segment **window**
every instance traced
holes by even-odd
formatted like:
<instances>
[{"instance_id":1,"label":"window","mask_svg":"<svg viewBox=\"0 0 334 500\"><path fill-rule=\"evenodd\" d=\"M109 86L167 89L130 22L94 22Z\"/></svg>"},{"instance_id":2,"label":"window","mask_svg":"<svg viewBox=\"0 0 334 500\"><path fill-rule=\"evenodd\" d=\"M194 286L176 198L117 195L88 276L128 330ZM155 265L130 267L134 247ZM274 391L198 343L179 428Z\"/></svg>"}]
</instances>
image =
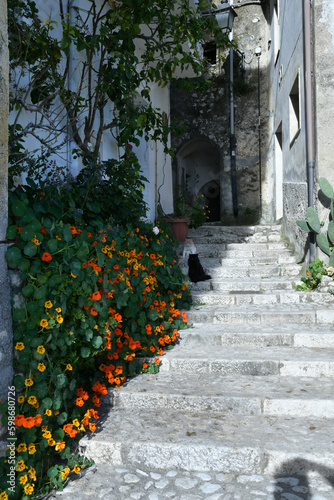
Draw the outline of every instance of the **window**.
<instances>
[{"instance_id":1,"label":"window","mask_svg":"<svg viewBox=\"0 0 334 500\"><path fill-rule=\"evenodd\" d=\"M274 50L275 64L277 63L280 50L280 33L279 16L280 12L279 7L279 0L274 0L273 9L273 17L274 39Z\"/></svg>"},{"instance_id":2,"label":"window","mask_svg":"<svg viewBox=\"0 0 334 500\"><path fill-rule=\"evenodd\" d=\"M298 135L300 130L300 78L298 73L291 90L289 97L289 117L290 139L290 147L292 146Z\"/></svg>"},{"instance_id":3,"label":"window","mask_svg":"<svg viewBox=\"0 0 334 500\"><path fill-rule=\"evenodd\" d=\"M203 54L205 59L209 62L209 64L213 65L217 63L217 52L216 43L214 42L209 42L204 45L204 47Z\"/></svg>"}]
</instances>

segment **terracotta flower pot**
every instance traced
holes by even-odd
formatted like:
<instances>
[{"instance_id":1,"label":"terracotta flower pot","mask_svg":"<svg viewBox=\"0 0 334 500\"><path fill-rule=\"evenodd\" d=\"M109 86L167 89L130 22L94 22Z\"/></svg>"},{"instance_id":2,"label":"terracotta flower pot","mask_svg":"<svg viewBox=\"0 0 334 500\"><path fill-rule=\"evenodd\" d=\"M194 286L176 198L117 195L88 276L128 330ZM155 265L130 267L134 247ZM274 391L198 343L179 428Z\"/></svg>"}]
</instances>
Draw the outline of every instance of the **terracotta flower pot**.
<instances>
[{"instance_id":1,"label":"terracotta flower pot","mask_svg":"<svg viewBox=\"0 0 334 500\"><path fill-rule=\"evenodd\" d=\"M187 221L184 219L173 219L168 221L172 231L179 243L182 244L184 243L186 238L188 234L189 229Z\"/></svg>"}]
</instances>

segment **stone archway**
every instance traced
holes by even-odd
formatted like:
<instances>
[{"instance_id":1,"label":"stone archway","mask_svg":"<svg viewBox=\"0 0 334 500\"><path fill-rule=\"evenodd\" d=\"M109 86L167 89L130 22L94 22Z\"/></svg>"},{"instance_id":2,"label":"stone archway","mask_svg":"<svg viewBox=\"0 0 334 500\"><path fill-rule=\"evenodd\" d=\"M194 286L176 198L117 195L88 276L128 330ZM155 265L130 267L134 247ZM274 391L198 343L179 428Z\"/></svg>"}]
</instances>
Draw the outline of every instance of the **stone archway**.
<instances>
[{"instance_id":1,"label":"stone archway","mask_svg":"<svg viewBox=\"0 0 334 500\"><path fill-rule=\"evenodd\" d=\"M177 152L173 170L174 192L175 194L179 185L186 190L189 204L196 195L203 195L205 203L209 206L209 221L220 221L221 215L221 156L219 148L208 139L202 137L198 137L190 140L183 144Z\"/></svg>"}]
</instances>

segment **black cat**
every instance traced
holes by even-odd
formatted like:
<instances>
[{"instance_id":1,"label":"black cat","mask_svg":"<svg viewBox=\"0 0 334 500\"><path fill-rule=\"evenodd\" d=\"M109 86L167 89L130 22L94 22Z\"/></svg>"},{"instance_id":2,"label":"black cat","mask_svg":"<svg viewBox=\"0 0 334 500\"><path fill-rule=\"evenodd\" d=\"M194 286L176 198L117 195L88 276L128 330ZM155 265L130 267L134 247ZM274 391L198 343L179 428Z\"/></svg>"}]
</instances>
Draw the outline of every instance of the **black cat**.
<instances>
[{"instance_id":1,"label":"black cat","mask_svg":"<svg viewBox=\"0 0 334 500\"><path fill-rule=\"evenodd\" d=\"M200 281L204 281L212 278L211 277L211 276L206 274L201 264L199 259L198 254L190 254L188 260L189 271L188 272L189 277L192 282L196 283Z\"/></svg>"}]
</instances>

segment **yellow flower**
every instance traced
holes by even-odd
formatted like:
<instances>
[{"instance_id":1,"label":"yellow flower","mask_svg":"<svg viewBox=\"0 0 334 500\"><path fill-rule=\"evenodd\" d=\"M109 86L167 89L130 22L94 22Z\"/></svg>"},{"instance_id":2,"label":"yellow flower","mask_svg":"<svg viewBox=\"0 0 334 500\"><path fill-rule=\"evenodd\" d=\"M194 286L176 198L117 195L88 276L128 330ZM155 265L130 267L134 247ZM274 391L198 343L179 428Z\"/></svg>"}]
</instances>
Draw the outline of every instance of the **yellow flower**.
<instances>
[{"instance_id":1,"label":"yellow flower","mask_svg":"<svg viewBox=\"0 0 334 500\"><path fill-rule=\"evenodd\" d=\"M22 460L18 462L16 466L16 470L20 472L24 470L26 467L26 466L23 460Z\"/></svg>"},{"instance_id":2,"label":"yellow flower","mask_svg":"<svg viewBox=\"0 0 334 500\"><path fill-rule=\"evenodd\" d=\"M26 495L30 495L32 494L34 489L33 486L28 483L24 488L24 491Z\"/></svg>"},{"instance_id":3,"label":"yellow flower","mask_svg":"<svg viewBox=\"0 0 334 500\"><path fill-rule=\"evenodd\" d=\"M53 304L50 300L48 301L46 301L44 305L45 308L52 308Z\"/></svg>"},{"instance_id":4,"label":"yellow flower","mask_svg":"<svg viewBox=\"0 0 334 500\"><path fill-rule=\"evenodd\" d=\"M33 406L35 409L38 409L40 405L39 404L37 401Z\"/></svg>"},{"instance_id":5,"label":"yellow flower","mask_svg":"<svg viewBox=\"0 0 334 500\"><path fill-rule=\"evenodd\" d=\"M43 433L43 437L47 439L50 439L52 436L50 431L46 431Z\"/></svg>"},{"instance_id":6,"label":"yellow flower","mask_svg":"<svg viewBox=\"0 0 334 500\"><path fill-rule=\"evenodd\" d=\"M37 245L37 247L40 243L38 239L37 240L36 235L31 241Z\"/></svg>"},{"instance_id":7,"label":"yellow flower","mask_svg":"<svg viewBox=\"0 0 334 500\"><path fill-rule=\"evenodd\" d=\"M80 472L81 468L77 465L75 465L73 469L73 471L77 474Z\"/></svg>"},{"instance_id":8,"label":"yellow flower","mask_svg":"<svg viewBox=\"0 0 334 500\"><path fill-rule=\"evenodd\" d=\"M71 364L67 364L66 369L67 370L72 371L73 369Z\"/></svg>"},{"instance_id":9,"label":"yellow flower","mask_svg":"<svg viewBox=\"0 0 334 500\"><path fill-rule=\"evenodd\" d=\"M47 431L48 427L46 424L45 426L43 426L41 427L43 432Z\"/></svg>"},{"instance_id":10,"label":"yellow flower","mask_svg":"<svg viewBox=\"0 0 334 500\"><path fill-rule=\"evenodd\" d=\"M43 354L45 353L45 349L43 345L39 345L41 346L38 346L37 351L39 354Z\"/></svg>"},{"instance_id":11,"label":"yellow flower","mask_svg":"<svg viewBox=\"0 0 334 500\"><path fill-rule=\"evenodd\" d=\"M65 467L63 471L61 471L61 479L64 480L66 479L70 472L70 468L67 467L66 469Z\"/></svg>"},{"instance_id":12,"label":"yellow flower","mask_svg":"<svg viewBox=\"0 0 334 500\"><path fill-rule=\"evenodd\" d=\"M26 347L25 346L23 342L17 342L15 346L15 349L18 350L22 350Z\"/></svg>"},{"instance_id":13,"label":"yellow flower","mask_svg":"<svg viewBox=\"0 0 334 500\"><path fill-rule=\"evenodd\" d=\"M47 367L43 364L45 363L39 363L37 367L37 369L41 372L43 372L46 368Z\"/></svg>"},{"instance_id":14,"label":"yellow flower","mask_svg":"<svg viewBox=\"0 0 334 500\"><path fill-rule=\"evenodd\" d=\"M81 426L80 425L79 421L77 420L79 419L74 419L72 424L77 427Z\"/></svg>"},{"instance_id":15,"label":"yellow flower","mask_svg":"<svg viewBox=\"0 0 334 500\"><path fill-rule=\"evenodd\" d=\"M54 415L58 415L59 414L59 410L55 410L54 413Z\"/></svg>"},{"instance_id":16,"label":"yellow flower","mask_svg":"<svg viewBox=\"0 0 334 500\"><path fill-rule=\"evenodd\" d=\"M32 480L36 481L36 470L32 467L30 467L29 471L28 471L30 479L34 479Z\"/></svg>"},{"instance_id":17,"label":"yellow flower","mask_svg":"<svg viewBox=\"0 0 334 500\"><path fill-rule=\"evenodd\" d=\"M64 441L60 441L56 443L55 449L56 451L60 451L64 449L65 447L66 446ZM70 469L67 470L70 471ZM66 470L65 468L64 471Z\"/></svg>"},{"instance_id":18,"label":"yellow flower","mask_svg":"<svg viewBox=\"0 0 334 500\"><path fill-rule=\"evenodd\" d=\"M52 411L49 409L48 408L45 412L45 413L47 416L51 416L52 415Z\"/></svg>"},{"instance_id":19,"label":"yellow flower","mask_svg":"<svg viewBox=\"0 0 334 500\"><path fill-rule=\"evenodd\" d=\"M25 380L25 385L28 387L32 386L34 383L32 379L30 378L26 379Z\"/></svg>"},{"instance_id":20,"label":"yellow flower","mask_svg":"<svg viewBox=\"0 0 334 500\"><path fill-rule=\"evenodd\" d=\"M17 451L20 452L26 452L27 450L27 448L26 443L20 443L17 448Z\"/></svg>"},{"instance_id":21,"label":"yellow flower","mask_svg":"<svg viewBox=\"0 0 334 500\"><path fill-rule=\"evenodd\" d=\"M47 328L48 326L48 321L46 319L42 319L40 322L40 326L44 328Z\"/></svg>"},{"instance_id":22,"label":"yellow flower","mask_svg":"<svg viewBox=\"0 0 334 500\"><path fill-rule=\"evenodd\" d=\"M61 238L57 235L56 234L56 239L57 241L61 241Z\"/></svg>"},{"instance_id":23,"label":"yellow flower","mask_svg":"<svg viewBox=\"0 0 334 500\"><path fill-rule=\"evenodd\" d=\"M63 317L59 314L56 319L57 319L57 322L61 324L63 321Z\"/></svg>"},{"instance_id":24,"label":"yellow flower","mask_svg":"<svg viewBox=\"0 0 334 500\"><path fill-rule=\"evenodd\" d=\"M22 476L21 476L19 481L21 482L19 483L23 485L26 484L28 480L28 476L26 474Z\"/></svg>"},{"instance_id":25,"label":"yellow flower","mask_svg":"<svg viewBox=\"0 0 334 500\"><path fill-rule=\"evenodd\" d=\"M71 275L74 279L75 278L78 276L74 275L71 271Z\"/></svg>"},{"instance_id":26,"label":"yellow flower","mask_svg":"<svg viewBox=\"0 0 334 500\"><path fill-rule=\"evenodd\" d=\"M34 396L30 396L28 399L28 404L35 405L37 401L37 398Z\"/></svg>"},{"instance_id":27,"label":"yellow flower","mask_svg":"<svg viewBox=\"0 0 334 500\"><path fill-rule=\"evenodd\" d=\"M48 441L48 445L50 446L54 446L56 443L56 441L52 438L51 437Z\"/></svg>"},{"instance_id":28,"label":"yellow flower","mask_svg":"<svg viewBox=\"0 0 334 500\"><path fill-rule=\"evenodd\" d=\"M1 494L0 492L0 500L8 500L8 496L6 492L2 492Z\"/></svg>"},{"instance_id":29,"label":"yellow flower","mask_svg":"<svg viewBox=\"0 0 334 500\"><path fill-rule=\"evenodd\" d=\"M30 443L28 446L28 453L30 454L34 454L36 452L36 448L34 443Z\"/></svg>"},{"instance_id":30,"label":"yellow flower","mask_svg":"<svg viewBox=\"0 0 334 500\"><path fill-rule=\"evenodd\" d=\"M18 399L18 403L23 403L25 399L24 396L19 396Z\"/></svg>"}]
</instances>

